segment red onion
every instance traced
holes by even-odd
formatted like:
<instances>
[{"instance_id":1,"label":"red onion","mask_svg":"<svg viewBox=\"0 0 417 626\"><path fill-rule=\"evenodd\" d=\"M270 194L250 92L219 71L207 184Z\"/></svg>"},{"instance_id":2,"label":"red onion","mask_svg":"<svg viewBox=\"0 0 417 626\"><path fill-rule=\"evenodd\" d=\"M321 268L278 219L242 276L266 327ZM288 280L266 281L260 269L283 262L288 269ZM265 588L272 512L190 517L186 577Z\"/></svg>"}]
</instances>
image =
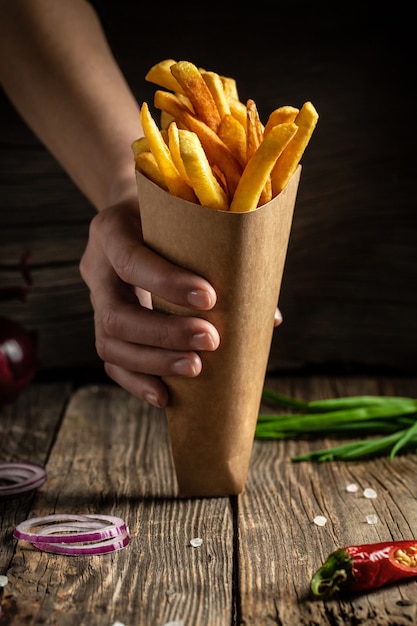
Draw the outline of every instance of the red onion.
<instances>
[{"instance_id":1,"label":"red onion","mask_svg":"<svg viewBox=\"0 0 417 626\"><path fill-rule=\"evenodd\" d=\"M21 392L33 379L40 369L37 353L38 341L38 331L28 330L18 322L5 317L0 316L0 406L14 401Z\"/></svg>"},{"instance_id":2,"label":"red onion","mask_svg":"<svg viewBox=\"0 0 417 626\"><path fill-rule=\"evenodd\" d=\"M42 485L46 480L46 473L44 469L38 465L26 463L11 463L0 463L0 499L5 498L11 498L33 491Z\"/></svg>"},{"instance_id":3,"label":"red onion","mask_svg":"<svg viewBox=\"0 0 417 626\"><path fill-rule=\"evenodd\" d=\"M57 543L44 543L32 542L34 546L43 551L56 554L61 554L70 556L91 555L98 555L117 551L122 549L128 545L130 540L128 532L124 531L123 533L114 538L108 539L103 541L77 545L73 544Z\"/></svg>"},{"instance_id":4,"label":"red onion","mask_svg":"<svg viewBox=\"0 0 417 626\"><path fill-rule=\"evenodd\" d=\"M14 401L21 392L39 371L39 364L37 355L38 347L38 335L37 331L27 329L21 324L6 317L0 316L0 406ZM29 269L28 262L29 255L25 252L20 263L20 270L27 285L13 285L0 288L0 301L15 299L26 300L27 295L33 286L32 279Z\"/></svg>"},{"instance_id":5,"label":"red onion","mask_svg":"<svg viewBox=\"0 0 417 626\"><path fill-rule=\"evenodd\" d=\"M127 546L130 540L129 533L125 523L121 517L102 515L90 515L57 514L24 520L15 529L14 534L15 538L28 541L41 550L58 554L73 555L80 555L85 554L89 555L102 554L119 550Z\"/></svg>"}]
</instances>

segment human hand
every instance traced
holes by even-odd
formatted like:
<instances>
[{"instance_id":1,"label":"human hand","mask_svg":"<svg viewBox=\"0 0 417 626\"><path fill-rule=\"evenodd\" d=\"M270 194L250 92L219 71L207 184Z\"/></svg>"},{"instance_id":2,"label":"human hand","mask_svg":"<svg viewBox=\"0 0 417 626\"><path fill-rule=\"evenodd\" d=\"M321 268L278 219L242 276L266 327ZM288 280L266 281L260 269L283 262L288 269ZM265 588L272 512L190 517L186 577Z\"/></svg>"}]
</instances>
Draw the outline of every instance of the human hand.
<instances>
[{"instance_id":1,"label":"human hand","mask_svg":"<svg viewBox=\"0 0 417 626\"><path fill-rule=\"evenodd\" d=\"M200 373L202 366L198 351L213 351L219 346L220 338L216 328L206 320L196 317L169 315L151 310L151 293L155 293L169 302L203 311L211 309L216 303L216 294L212 286L203 278L172 264L145 246L142 239L138 207L135 201L127 201L99 212L91 222L89 238L85 251L80 263L80 272L90 291L94 314L97 353L103 361L106 373L126 390L158 407L165 407L169 401L167 389L160 377L176 375L194 377Z\"/></svg>"}]
</instances>

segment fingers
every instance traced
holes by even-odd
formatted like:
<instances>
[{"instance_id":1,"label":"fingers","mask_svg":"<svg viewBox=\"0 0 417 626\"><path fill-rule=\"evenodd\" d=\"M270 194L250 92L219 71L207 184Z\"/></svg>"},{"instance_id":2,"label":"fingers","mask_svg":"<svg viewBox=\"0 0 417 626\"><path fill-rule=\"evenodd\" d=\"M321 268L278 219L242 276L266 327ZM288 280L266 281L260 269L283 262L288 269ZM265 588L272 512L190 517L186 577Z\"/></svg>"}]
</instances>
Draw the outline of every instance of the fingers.
<instances>
[{"instance_id":1,"label":"fingers","mask_svg":"<svg viewBox=\"0 0 417 626\"><path fill-rule=\"evenodd\" d=\"M210 310L216 302L216 294L212 286L203 278L176 266L143 245L138 245L141 231L138 210L134 213L130 210L117 209L118 211L107 210L100 213L92 220L90 231L90 239L99 241L112 267L121 280L130 285L137 286L166 300L175 304L192 307L201 310Z\"/></svg>"},{"instance_id":2,"label":"fingers","mask_svg":"<svg viewBox=\"0 0 417 626\"><path fill-rule=\"evenodd\" d=\"M102 308L95 304L96 351L104 362L116 364L129 370L162 376L176 375L195 376L201 372L201 361L195 351L211 351L216 350L220 342L219 334L212 324L203 319L169 315L148 310L139 306L119 305L115 302Z\"/></svg>"},{"instance_id":3,"label":"fingers","mask_svg":"<svg viewBox=\"0 0 417 626\"><path fill-rule=\"evenodd\" d=\"M215 292L209 283L200 277L173 265L144 246L142 240L136 208L119 206L116 210L106 210L103 218L100 213L92 222L88 244L80 263L80 272L89 288L94 314L97 353L103 361L107 374L116 382L135 395L159 407L165 407L169 400L167 390L160 377L179 375L187 377L195 377L201 372L202 364L197 351L214 351L220 343L219 334L212 324L201 318L166 314L152 310L150 292L157 293L166 300L202 310L211 308L216 300Z\"/></svg>"},{"instance_id":4,"label":"fingers","mask_svg":"<svg viewBox=\"0 0 417 626\"><path fill-rule=\"evenodd\" d=\"M275 312L274 319L274 327L277 327L281 325L283 321L283 318L281 312L277 307Z\"/></svg>"},{"instance_id":5,"label":"fingers","mask_svg":"<svg viewBox=\"0 0 417 626\"><path fill-rule=\"evenodd\" d=\"M129 371L112 364L105 364L105 370L108 376L122 387L137 397L146 401L159 408L165 408L169 401L168 391L166 387L159 378L154 377Z\"/></svg>"},{"instance_id":6,"label":"fingers","mask_svg":"<svg viewBox=\"0 0 417 626\"><path fill-rule=\"evenodd\" d=\"M104 306L93 305L96 311L95 315L96 331L103 337L114 337L121 341L148 346L154 346L169 350L214 350L218 347L220 340L217 330L206 320L198 318L169 315L144 308L137 304L133 305L106 301Z\"/></svg>"}]
</instances>

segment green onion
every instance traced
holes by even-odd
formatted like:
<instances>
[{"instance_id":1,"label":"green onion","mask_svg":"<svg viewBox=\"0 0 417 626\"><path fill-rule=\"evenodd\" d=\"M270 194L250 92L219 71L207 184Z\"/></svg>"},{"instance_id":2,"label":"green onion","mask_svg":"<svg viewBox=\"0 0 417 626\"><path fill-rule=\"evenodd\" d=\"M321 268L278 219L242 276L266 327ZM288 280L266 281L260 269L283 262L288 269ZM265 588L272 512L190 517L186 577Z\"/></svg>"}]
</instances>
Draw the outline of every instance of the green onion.
<instances>
[{"instance_id":1,"label":"green onion","mask_svg":"<svg viewBox=\"0 0 417 626\"><path fill-rule=\"evenodd\" d=\"M388 454L391 459L401 450L417 445L417 400L412 398L389 396L358 396L328 399L308 402L287 397L270 390L264 389L263 402L292 409L293 414L259 414L255 435L255 439L291 439L310 436L351 436L353 432L368 436L366 440L358 440L323 450L319 450L295 457L293 461L324 461L362 459L377 454ZM370 435L385 435L381 437L369 438Z\"/></svg>"},{"instance_id":2,"label":"green onion","mask_svg":"<svg viewBox=\"0 0 417 626\"><path fill-rule=\"evenodd\" d=\"M311 401L304 401L291 398L270 390L264 389L262 394L262 398L265 403L269 401L272 405L285 406L300 409L307 413L322 412L355 408L360 408L368 406L385 406L402 403L406 406L416 406L416 400L411 398L398 396L381 396L369 395L346 397L341 397Z\"/></svg>"}]
</instances>

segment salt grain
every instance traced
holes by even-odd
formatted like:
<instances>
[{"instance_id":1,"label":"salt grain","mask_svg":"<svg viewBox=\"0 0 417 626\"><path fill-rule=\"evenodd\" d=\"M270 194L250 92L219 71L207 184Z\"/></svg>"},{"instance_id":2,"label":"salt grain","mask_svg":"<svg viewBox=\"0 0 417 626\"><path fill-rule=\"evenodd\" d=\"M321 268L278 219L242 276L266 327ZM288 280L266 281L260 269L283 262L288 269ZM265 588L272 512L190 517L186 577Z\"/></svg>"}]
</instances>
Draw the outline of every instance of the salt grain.
<instances>
[{"instance_id":1,"label":"salt grain","mask_svg":"<svg viewBox=\"0 0 417 626\"><path fill-rule=\"evenodd\" d=\"M319 526L326 526L324 525L328 522L327 521L326 517L319 515L313 519L313 521L314 523Z\"/></svg>"},{"instance_id":2,"label":"salt grain","mask_svg":"<svg viewBox=\"0 0 417 626\"><path fill-rule=\"evenodd\" d=\"M364 497L372 499L377 498L377 494L375 490L371 488L366 488L363 492Z\"/></svg>"},{"instance_id":3,"label":"salt grain","mask_svg":"<svg viewBox=\"0 0 417 626\"><path fill-rule=\"evenodd\" d=\"M354 493L358 491L358 485L355 483L351 483L346 486L346 491L352 493Z\"/></svg>"},{"instance_id":4,"label":"salt grain","mask_svg":"<svg viewBox=\"0 0 417 626\"><path fill-rule=\"evenodd\" d=\"M203 539L198 537L194 538L193 537L190 541L190 545L195 548L201 546L203 542Z\"/></svg>"},{"instance_id":5,"label":"salt grain","mask_svg":"<svg viewBox=\"0 0 417 626\"><path fill-rule=\"evenodd\" d=\"M378 522L378 518L377 515L373 514L370 514L366 516L366 522L371 525L373 525L377 523Z\"/></svg>"},{"instance_id":6,"label":"salt grain","mask_svg":"<svg viewBox=\"0 0 417 626\"><path fill-rule=\"evenodd\" d=\"M0 587L4 587L8 584L8 580L7 576L3 575L0 575Z\"/></svg>"}]
</instances>

